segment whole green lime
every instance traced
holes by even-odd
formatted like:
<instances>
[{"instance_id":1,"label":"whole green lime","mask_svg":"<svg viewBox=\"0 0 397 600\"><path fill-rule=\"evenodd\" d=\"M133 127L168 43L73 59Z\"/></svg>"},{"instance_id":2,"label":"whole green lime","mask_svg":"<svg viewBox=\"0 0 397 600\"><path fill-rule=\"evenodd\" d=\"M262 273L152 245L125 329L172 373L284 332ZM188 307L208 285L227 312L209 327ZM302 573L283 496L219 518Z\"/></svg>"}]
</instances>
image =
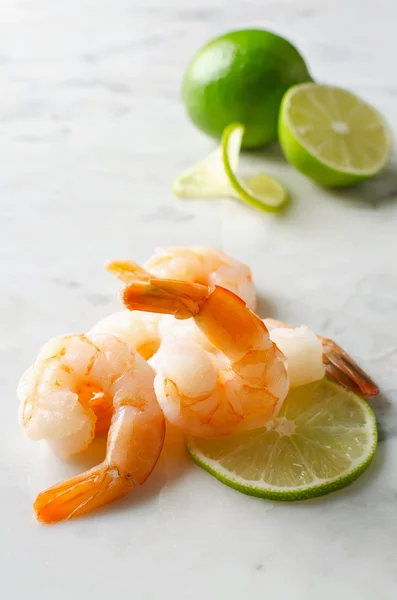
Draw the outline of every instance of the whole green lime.
<instances>
[{"instance_id":1,"label":"whole green lime","mask_svg":"<svg viewBox=\"0 0 397 600\"><path fill-rule=\"evenodd\" d=\"M277 128L278 114L281 100L286 90L293 85L311 80L305 61L295 47L287 40L266 30L247 29L231 32L212 40L195 55L188 67L184 77L182 92L183 100L190 118L199 129L212 137L220 139L226 126L237 121L246 127L242 147L250 148L262 146L277 141Z\"/></svg>"}]
</instances>

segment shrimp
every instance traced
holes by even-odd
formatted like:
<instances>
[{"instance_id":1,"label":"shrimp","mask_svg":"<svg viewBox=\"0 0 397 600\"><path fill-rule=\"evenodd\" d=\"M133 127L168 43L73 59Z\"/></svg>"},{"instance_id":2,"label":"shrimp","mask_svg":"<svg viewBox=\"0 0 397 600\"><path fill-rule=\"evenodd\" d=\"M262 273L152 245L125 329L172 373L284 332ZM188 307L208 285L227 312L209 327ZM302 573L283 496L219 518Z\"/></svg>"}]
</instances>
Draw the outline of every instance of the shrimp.
<instances>
[{"instance_id":1,"label":"shrimp","mask_svg":"<svg viewBox=\"0 0 397 600\"><path fill-rule=\"evenodd\" d=\"M181 428L186 432L197 436L210 437L225 435L260 427L276 415L289 389L286 362L282 353L270 339L267 328L260 318L250 311L239 297L225 288L163 279L150 279L150 282L134 282L124 290L123 299L128 309L155 312L172 315L180 320L191 319L208 341L210 348L206 348L188 335L179 337L165 336L152 362L156 372L154 385L158 400L168 421Z\"/></svg>"},{"instance_id":2,"label":"shrimp","mask_svg":"<svg viewBox=\"0 0 397 600\"><path fill-rule=\"evenodd\" d=\"M218 284L234 292L245 300L251 309L255 309L256 293L250 269L245 265L217 250L205 247L172 247L165 250L158 250L150 260L146 263L144 268L131 261L111 261L106 264L106 268L125 283L129 284L137 281L148 282L152 276L177 278L188 282L208 284ZM128 311L119 311L108 316L96 323L90 331L92 333L107 333L115 335L127 342L147 360L154 356L159 348L164 335L168 335L172 332L199 339L201 344L206 345L205 338L193 322L180 324L178 328L175 320L160 314L152 314L132 313Z\"/></svg>"},{"instance_id":3,"label":"shrimp","mask_svg":"<svg viewBox=\"0 0 397 600\"><path fill-rule=\"evenodd\" d=\"M94 334L101 333L114 335L126 342L146 360L150 359L159 349L161 342L161 337L160 322L163 316L159 314L132 312L125 310L113 313L97 322L91 329L89 334Z\"/></svg>"},{"instance_id":4,"label":"shrimp","mask_svg":"<svg viewBox=\"0 0 397 600\"><path fill-rule=\"evenodd\" d=\"M255 310L256 302L256 292L251 272L248 266L218 250L209 247L193 246L191 247L172 247L165 249L159 249L145 264L143 268L131 261L111 261L107 263L106 268L117 276L125 283L129 284L138 281L148 281L151 277L175 279L193 283L197 283L205 285L218 285L230 290L243 299L251 310Z\"/></svg>"},{"instance_id":5,"label":"shrimp","mask_svg":"<svg viewBox=\"0 0 397 600\"><path fill-rule=\"evenodd\" d=\"M33 365L21 379L18 389L18 395L21 401L21 423L27 436L34 440L44 439L59 456L67 457L88 447L95 434L108 432L106 456L102 463L83 473L41 492L34 503L34 509L38 520L47 523L60 521L81 515L122 497L150 476L162 449L165 430L165 421L154 392L152 370L143 358L120 339L109 335L67 335L53 339L44 346Z\"/></svg>"},{"instance_id":6,"label":"shrimp","mask_svg":"<svg viewBox=\"0 0 397 600\"><path fill-rule=\"evenodd\" d=\"M316 335L305 326L295 328L278 320L267 318L264 322L270 333L270 337L276 344L286 357L288 361L288 370L291 386L302 385L322 378L326 374L339 383L365 398L371 398L379 394L379 388L372 380L342 348L336 344L333 340Z\"/></svg>"}]
</instances>

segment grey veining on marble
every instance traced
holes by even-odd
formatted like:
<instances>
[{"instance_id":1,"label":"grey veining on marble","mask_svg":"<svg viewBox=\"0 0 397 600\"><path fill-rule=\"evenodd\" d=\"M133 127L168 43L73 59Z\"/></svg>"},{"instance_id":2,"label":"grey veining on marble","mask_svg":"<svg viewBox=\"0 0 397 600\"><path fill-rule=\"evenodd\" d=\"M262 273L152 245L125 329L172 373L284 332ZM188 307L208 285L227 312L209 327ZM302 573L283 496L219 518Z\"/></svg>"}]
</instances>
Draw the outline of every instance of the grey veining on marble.
<instances>
[{"instance_id":1,"label":"grey veining on marble","mask_svg":"<svg viewBox=\"0 0 397 600\"><path fill-rule=\"evenodd\" d=\"M379 107L397 138L396 3L392 0L195 0L2 0L0 8L0 267L0 386L3 412L0 421L0 574L4 599L19 599L108 597L150 599L165 597L215 600L265 597L298 600L366 600L395 598L397 589L397 270L396 265L397 189L396 157L383 175L355 189L335 193L321 190L287 166L277 148L243 157L242 167L248 173L263 170L280 177L290 191L293 202L284 216L262 215L232 201L182 201L173 197L170 185L174 176L215 147L188 122L179 98L180 79L190 56L210 37L239 26L269 27L293 39L308 60L314 79L348 87ZM34 522L30 507L38 490L83 468L81 463L61 464L39 446L22 440L17 421L16 382L46 338L62 333L87 330L97 319L119 308L118 285L101 269L106 258L127 257L143 262L156 246L202 244L217 246L251 265L258 286L261 313L308 325L342 344L379 383L383 394L373 403L379 420L381 443L372 467L353 487L326 498L297 505L279 505L244 496L220 484L188 461L180 440L171 438L166 442L173 451L161 460L151 479L137 494L94 516L57 527L40 527Z\"/></svg>"}]
</instances>

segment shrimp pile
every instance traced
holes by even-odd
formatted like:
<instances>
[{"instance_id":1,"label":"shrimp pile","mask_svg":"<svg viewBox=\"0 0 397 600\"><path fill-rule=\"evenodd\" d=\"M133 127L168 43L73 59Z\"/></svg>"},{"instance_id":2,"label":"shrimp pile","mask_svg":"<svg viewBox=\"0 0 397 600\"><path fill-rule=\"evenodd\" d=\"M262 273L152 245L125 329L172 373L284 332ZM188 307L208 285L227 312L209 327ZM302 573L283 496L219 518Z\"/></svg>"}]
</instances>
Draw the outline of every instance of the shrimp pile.
<instances>
[{"instance_id":1,"label":"shrimp pile","mask_svg":"<svg viewBox=\"0 0 397 600\"><path fill-rule=\"evenodd\" d=\"M164 417L156 399L153 387L153 372L141 356L120 339L109 335L73 335L59 337L47 343L40 352L34 364L21 379L18 389L18 395L21 402L21 422L27 436L34 440L46 440L54 451L64 458L87 448L95 435L108 432L106 456L104 462L88 471L41 492L33 505L38 520L48 523L60 521L81 515L123 496L146 480L154 468L162 448L165 430Z\"/></svg>"},{"instance_id":2,"label":"shrimp pile","mask_svg":"<svg viewBox=\"0 0 397 600\"><path fill-rule=\"evenodd\" d=\"M146 481L154 468L162 450L165 430L165 419L188 434L204 437L223 436L262 427L276 416L290 388L319 380L326 374L368 399L380 392L377 386L335 342L317 335L304 326L296 328L270 318L262 320L254 313L256 294L249 268L219 251L202 247L175 247L159 251L142 267L130 261L111 261L106 268L124 282L123 300L126 310L115 313L100 321L86 334L61 336L49 341L40 351L36 360L20 380L17 393L21 403L20 421L27 436L33 440L44 440L58 456L66 458L87 448L95 436L107 434L106 458L102 463L83 473L41 492L33 504L38 521L52 523L82 515L119 498Z\"/></svg>"},{"instance_id":3,"label":"shrimp pile","mask_svg":"<svg viewBox=\"0 0 397 600\"><path fill-rule=\"evenodd\" d=\"M129 285L124 291L123 302L129 310L149 311L172 315L178 320L191 319L195 324L196 330L178 325L165 335L159 349L150 362L156 371L154 384L158 400L168 421L192 435L203 437L226 435L261 427L276 416L290 387L303 385L322 379L330 366L330 373L336 380L368 397L378 394L378 388L342 349L333 342L319 337L305 327L293 328L281 322L270 319L261 320L236 295L221 287L210 287L178 281L151 278L149 282L137 282Z\"/></svg>"}]
</instances>

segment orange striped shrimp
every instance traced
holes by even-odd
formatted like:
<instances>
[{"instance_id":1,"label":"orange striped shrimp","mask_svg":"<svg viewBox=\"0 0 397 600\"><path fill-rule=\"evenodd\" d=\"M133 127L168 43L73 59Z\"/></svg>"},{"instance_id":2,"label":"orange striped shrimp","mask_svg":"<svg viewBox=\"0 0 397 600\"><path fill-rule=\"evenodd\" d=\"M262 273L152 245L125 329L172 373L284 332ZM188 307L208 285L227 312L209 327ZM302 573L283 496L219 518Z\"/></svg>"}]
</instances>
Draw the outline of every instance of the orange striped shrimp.
<instances>
[{"instance_id":1,"label":"orange striped shrimp","mask_svg":"<svg viewBox=\"0 0 397 600\"><path fill-rule=\"evenodd\" d=\"M256 291L251 272L248 266L216 249L202 246L193 246L189 247L172 247L165 249L158 249L152 257L145 263L143 268L131 261L109 261L105 267L127 284L137 281L145 281L152 277L178 280L206 285L218 285L230 290L243 299L251 310L255 310L256 302Z\"/></svg>"},{"instance_id":2,"label":"orange striped shrimp","mask_svg":"<svg viewBox=\"0 0 397 600\"><path fill-rule=\"evenodd\" d=\"M152 370L141 356L120 339L109 335L68 335L51 340L42 349L33 365L21 379L17 392L21 402L21 423L27 436L34 440L46 440L54 451L63 457L79 452L88 447L95 434L108 433L106 456L104 462L90 470L41 492L34 503L34 509L38 520L47 523L60 521L81 515L122 497L147 479L153 470L162 449L165 429L164 417L155 396Z\"/></svg>"},{"instance_id":3,"label":"orange striped shrimp","mask_svg":"<svg viewBox=\"0 0 397 600\"><path fill-rule=\"evenodd\" d=\"M175 425L196 436L210 437L229 434L259 427L276 415L288 391L289 383L284 356L270 339L268 331L261 319L248 309L243 301L233 293L221 287L208 287L203 285L172 280L151 279L150 282L136 282L127 287L123 296L125 304L130 310L140 310L174 315L177 319L193 319L196 325L212 347L206 349L189 336L176 338L166 335L152 363L156 371L155 389L159 403L167 419Z\"/></svg>"}]
</instances>

